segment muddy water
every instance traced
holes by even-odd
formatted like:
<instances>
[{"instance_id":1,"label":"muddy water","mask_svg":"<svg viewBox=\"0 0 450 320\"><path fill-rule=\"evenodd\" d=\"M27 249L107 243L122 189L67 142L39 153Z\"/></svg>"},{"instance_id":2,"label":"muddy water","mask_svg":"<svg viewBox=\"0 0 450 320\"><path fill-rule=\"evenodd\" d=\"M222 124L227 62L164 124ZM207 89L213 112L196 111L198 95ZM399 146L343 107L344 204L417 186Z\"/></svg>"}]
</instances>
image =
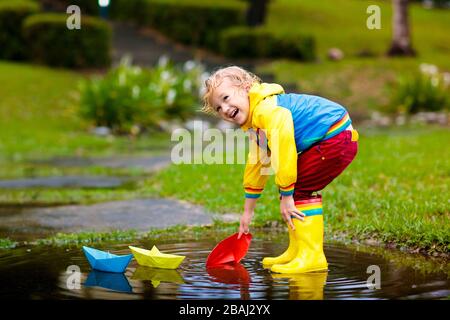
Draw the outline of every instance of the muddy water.
<instances>
[{"instance_id":1,"label":"muddy water","mask_svg":"<svg viewBox=\"0 0 450 320\"><path fill-rule=\"evenodd\" d=\"M283 241L263 239L259 237L253 239L249 252L239 265L205 270L206 257L218 241L210 239L179 242L160 242L156 243L161 252L185 255L186 258L177 270L167 270L155 269L139 266L133 258L124 274L105 273L91 270L80 248L62 248L34 247L0 251L0 298L45 299L234 299L444 299L450 295L450 281L446 273L422 273L406 267L400 267L375 255L360 252L336 245L326 245L325 251L329 264L329 271L325 273L315 273L299 275L275 275L261 266L262 257L282 252L284 245ZM367 285L368 274L366 269L371 265L380 266L381 276L381 289L370 289ZM144 241L130 244L100 246L96 247L120 254L129 254L128 245L151 247L155 242ZM67 268L72 265L78 266L81 272L80 281L80 288L69 289Z\"/></svg>"}]
</instances>

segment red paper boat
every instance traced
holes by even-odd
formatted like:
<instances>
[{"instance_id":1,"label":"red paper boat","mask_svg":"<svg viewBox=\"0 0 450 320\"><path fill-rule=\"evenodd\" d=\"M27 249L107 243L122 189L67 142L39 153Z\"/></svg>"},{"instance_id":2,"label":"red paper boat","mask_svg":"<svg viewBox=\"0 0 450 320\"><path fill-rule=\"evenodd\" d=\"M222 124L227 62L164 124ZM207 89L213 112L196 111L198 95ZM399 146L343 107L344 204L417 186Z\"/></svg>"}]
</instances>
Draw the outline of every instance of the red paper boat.
<instances>
[{"instance_id":1,"label":"red paper boat","mask_svg":"<svg viewBox=\"0 0 450 320\"><path fill-rule=\"evenodd\" d=\"M237 232L231 236L219 242L209 255L206 261L206 267L210 267L228 263L239 263L246 254L248 250L252 237L250 233L246 234L242 234L241 238L237 240L238 234Z\"/></svg>"}]
</instances>

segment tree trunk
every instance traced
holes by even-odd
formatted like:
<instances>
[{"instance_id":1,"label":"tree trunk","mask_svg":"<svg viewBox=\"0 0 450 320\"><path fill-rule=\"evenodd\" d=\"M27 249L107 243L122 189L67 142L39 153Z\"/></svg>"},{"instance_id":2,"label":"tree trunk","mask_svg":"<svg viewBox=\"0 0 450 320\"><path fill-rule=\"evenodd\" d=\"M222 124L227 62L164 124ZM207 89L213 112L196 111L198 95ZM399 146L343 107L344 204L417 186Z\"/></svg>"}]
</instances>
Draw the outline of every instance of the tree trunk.
<instances>
[{"instance_id":1,"label":"tree trunk","mask_svg":"<svg viewBox=\"0 0 450 320\"><path fill-rule=\"evenodd\" d=\"M391 46L388 52L388 55L393 56L411 56L415 55L415 52L411 45L410 33L408 19L408 0L392 0L393 8L393 21L392 19L393 34Z\"/></svg>"},{"instance_id":2,"label":"tree trunk","mask_svg":"<svg viewBox=\"0 0 450 320\"><path fill-rule=\"evenodd\" d=\"M257 26L264 24L265 18L266 18L267 8L267 4L269 0L250 0L249 8L248 9L246 15L247 25L252 27Z\"/></svg>"}]
</instances>

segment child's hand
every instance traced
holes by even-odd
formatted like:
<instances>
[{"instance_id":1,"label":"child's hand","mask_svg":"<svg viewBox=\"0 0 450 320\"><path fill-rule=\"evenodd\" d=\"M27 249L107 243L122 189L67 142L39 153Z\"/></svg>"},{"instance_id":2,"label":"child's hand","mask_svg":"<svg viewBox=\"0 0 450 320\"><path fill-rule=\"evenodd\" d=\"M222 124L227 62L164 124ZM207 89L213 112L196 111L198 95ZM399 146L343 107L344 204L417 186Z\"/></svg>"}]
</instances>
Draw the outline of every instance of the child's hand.
<instances>
[{"instance_id":1,"label":"child's hand","mask_svg":"<svg viewBox=\"0 0 450 320\"><path fill-rule=\"evenodd\" d=\"M304 219L305 214L298 210L295 206L293 196L282 196L281 198L280 205L280 209L283 219L292 229L292 230L296 230L295 229L294 225L292 221L292 216L293 216L303 221Z\"/></svg>"},{"instance_id":2,"label":"child's hand","mask_svg":"<svg viewBox=\"0 0 450 320\"><path fill-rule=\"evenodd\" d=\"M242 235L243 234L247 234L249 231L249 226L253 217L253 212L243 212L245 213L241 216L240 223L238 238L239 240Z\"/></svg>"}]
</instances>

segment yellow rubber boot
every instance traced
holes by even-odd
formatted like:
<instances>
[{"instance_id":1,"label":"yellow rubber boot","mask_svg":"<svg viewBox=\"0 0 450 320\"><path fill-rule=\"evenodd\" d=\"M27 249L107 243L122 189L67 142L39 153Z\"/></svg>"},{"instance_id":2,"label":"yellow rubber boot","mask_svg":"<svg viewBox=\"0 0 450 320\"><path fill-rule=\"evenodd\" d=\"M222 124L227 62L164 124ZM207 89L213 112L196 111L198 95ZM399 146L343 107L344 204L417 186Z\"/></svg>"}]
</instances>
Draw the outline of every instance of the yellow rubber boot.
<instances>
[{"instance_id":1,"label":"yellow rubber boot","mask_svg":"<svg viewBox=\"0 0 450 320\"><path fill-rule=\"evenodd\" d=\"M324 271L325 272L315 272L295 274L277 274L273 273L272 276L273 279L289 279L289 300L323 300L324 296L324 287L326 283L328 272Z\"/></svg>"},{"instance_id":2,"label":"yellow rubber boot","mask_svg":"<svg viewBox=\"0 0 450 320\"><path fill-rule=\"evenodd\" d=\"M295 227L295 238L297 239L298 249L296 256L289 262L285 264L275 264L271 267L271 271L278 273L301 273L319 271L324 271L328 269L328 265L323 250L323 218L322 214L315 214L317 215L306 216L303 221L296 219L292 219Z\"/></svg>"},{"instance_id":3,"label":"yellow rubber boot","mask_svg":"<svg viewBox=\"0 0 450 320\"><path fill-rule=\"evenodd\" d=\"M275 264L282 264L286 263L290 261L296 256L298 249L297 242L295 238L295 231L293 231L288 225L289 237L289 245L285 252L280 255L281 256L273 257L266 257L262 260L263 266L264 268L268 267L268 268Z\"/></svg>"}]
</instances>

